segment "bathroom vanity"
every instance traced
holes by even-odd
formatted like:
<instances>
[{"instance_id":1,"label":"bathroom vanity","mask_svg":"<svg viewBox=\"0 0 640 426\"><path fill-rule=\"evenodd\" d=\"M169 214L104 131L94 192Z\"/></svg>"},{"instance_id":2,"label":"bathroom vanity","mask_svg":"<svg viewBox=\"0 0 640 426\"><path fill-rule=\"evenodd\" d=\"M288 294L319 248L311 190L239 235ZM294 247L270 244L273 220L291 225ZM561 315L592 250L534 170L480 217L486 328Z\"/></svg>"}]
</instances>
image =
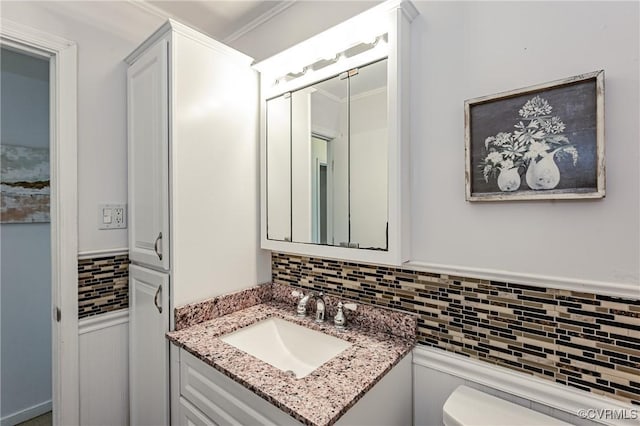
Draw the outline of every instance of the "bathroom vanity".
<instances>
[{"instance_id":1,"label":"bathroom vanity","mask_svg":"<svg viewBox=\"0 0 640 426\"><path fill-rule=\"evenodd\" d=\"M253 424L274 425L387 424L412 425L411 353L415 340L415 317L398 312L365 306L359 307L361 311L347 314L351 320L344 330L337 330L332 321L317 324L312 316L298 317L295 312L296 299L289 294L293 287L269 284L178 309L178 315L198 317L187 322L185 327L167 334L175 354L173 361L176 399L173 422L177 424ZM284 341L296 358L305 358L304 347L296 346L313 344L316 332L346 343L344 349L312 370L297 374L264 361L226 342L226 337L273 319L309 330L309 341L305 342L304 332L293 345ZM279 330L263 344L269 350L279 351L289 330ZM236 309L228 300L250 300ZM327 297L332 313L338 300ZM184 312L208 312L202 315Z\"/></svg>"},{"instance_id":2,"label":"bathroom vanity","mask_svg":"<svg viewBox=\"0 0 640 426\"><path fill-rule=\"evenodd\" d=\"M130 407L132 424L296 424L370 423L407 424L412 423L410 353L415 337L415 321L365 306L346 315L352 326L345 331L295 316L291 296L241 299L215 299L214 305L186 305L197 310L209 306L208 314L186 327L178 307L269 280L267 250L396 265L408 259L409 235L409 25L418 12L409 1L390 0L252 67L250 58L171 19L127 57L129 197L130 303ZM294 377L220 340L226 334L272 316L342 339L350 345L305 376ZM255 168L260 145L261 223L258 231ZM174 344L169 346L164 336L168 330ZM336 302L327 308L331 319Z\"/></svg>"}]
</instances>

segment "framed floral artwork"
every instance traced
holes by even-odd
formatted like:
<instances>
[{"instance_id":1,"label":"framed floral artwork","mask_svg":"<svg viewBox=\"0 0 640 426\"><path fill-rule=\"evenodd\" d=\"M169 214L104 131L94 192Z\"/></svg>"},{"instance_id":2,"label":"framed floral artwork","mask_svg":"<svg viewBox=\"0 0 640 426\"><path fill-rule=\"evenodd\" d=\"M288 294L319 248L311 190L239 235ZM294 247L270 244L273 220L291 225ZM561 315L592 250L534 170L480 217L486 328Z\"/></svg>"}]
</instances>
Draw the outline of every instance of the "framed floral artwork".
<instances>
[{"instance_id":1,"label":"framed floral artwork","mask_svg":"<svg viewBox=\"0 0 640 426\"><path fill-rule=\"evenodd\" d=\"M476 98L465 101L465 147L466 163L465 176L467 201L492 201L515 200L603 198L605 194L604 113L604 72L603 70L498 94Z\"/></svg>"}]
</instances>

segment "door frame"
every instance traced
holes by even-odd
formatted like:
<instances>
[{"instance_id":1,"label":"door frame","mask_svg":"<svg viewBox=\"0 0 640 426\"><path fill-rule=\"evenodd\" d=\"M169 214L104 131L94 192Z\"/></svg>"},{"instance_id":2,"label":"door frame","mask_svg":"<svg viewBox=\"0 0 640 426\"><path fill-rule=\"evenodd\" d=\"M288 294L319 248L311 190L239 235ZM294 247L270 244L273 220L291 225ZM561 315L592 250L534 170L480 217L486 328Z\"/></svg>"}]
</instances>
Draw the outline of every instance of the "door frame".
<instances>
[{"instance_id":1,"label":"door frame","mask_svg":"<svg viewBox=\"0 0 640 426\"><path fill-rule=\"evenodd\" d=\"M77 265L78 247L77 140L77 47L76 43L3 18L0 25L0 42L24 53L47 58L50 64L50 169L51 191L51 267L52 289L52 392L54 425L79 425L79 382ZM61 312L60 320L56 322L56 308Z\"/></svg>"}]
</instances>

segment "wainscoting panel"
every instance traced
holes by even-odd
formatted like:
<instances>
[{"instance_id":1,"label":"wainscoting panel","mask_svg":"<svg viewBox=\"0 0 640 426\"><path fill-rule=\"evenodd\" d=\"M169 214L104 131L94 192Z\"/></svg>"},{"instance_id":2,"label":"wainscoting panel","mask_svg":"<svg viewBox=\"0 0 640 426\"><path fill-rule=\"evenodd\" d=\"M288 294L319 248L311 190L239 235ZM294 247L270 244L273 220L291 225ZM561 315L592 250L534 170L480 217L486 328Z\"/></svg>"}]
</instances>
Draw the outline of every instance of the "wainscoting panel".
<instances>
[{"instance_id":1,"label":"wainscoting panel","mask_svg":"<svg viewBox=\"0 0 640 426\"><path fill-rule=\"evenodd\" d=\"M129 424L128 345L128 310L120 310L115 312L103 314L80 320L79 327L80 391L80 424L85 426L120 425L125 426Z\"/></svg>"},{"instance_id":2,"label":"wainscoting panel","mask_svg":"<svg viewBox=\"0 0 640 426\"><path fill-rule=\"evenodd\" d=\"M635 406L571 388L504 368L438 349L418 346L413 352L414 374L414 410L415 425L435 426L442 425L442 407L449 396L459 385L465 385L524 407L578 426L593 426L597 424L620 425L637 425L640 409ZM582 417L594 417L601 414L597 422ZM580 417L581 410L593 410Z\"/></svg>"}]
</instances>

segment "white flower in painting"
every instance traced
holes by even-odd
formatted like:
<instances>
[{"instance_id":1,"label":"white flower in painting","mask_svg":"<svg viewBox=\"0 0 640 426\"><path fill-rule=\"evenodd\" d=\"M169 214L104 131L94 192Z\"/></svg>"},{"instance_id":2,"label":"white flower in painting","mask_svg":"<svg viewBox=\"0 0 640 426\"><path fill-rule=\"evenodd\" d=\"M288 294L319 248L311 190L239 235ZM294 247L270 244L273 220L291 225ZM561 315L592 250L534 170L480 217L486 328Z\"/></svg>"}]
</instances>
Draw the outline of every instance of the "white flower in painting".
<instances>
[{"instance_id":1,"label":"white flower in painting","mask_svg":"<svg viewBox=\"0 0 640 426\"><path fill-rule=\"evenodd\" d=\"M514 133L514 137L520 142L525 144L529 144L537 140L540 140L544 138L546 134L544 130L538 130L538 125L535 119L526 125L521 121L513 127L517 129Z\"/></svg>"},{"instance_id":2,"label":"white flower in painting","mask_svg":"<svg viewBox=\"0 0 640 426\"><path fill-rule=\"evenodd\" d=\"M546 143L533 141L535 142L530 142L529 149L524 156L527 159L534 159L540 156L546 156L549 147Z\"/></svg>"},{"instance_id":3,"label":"white flower in painting","mask_svg":"<svg viewBox=\"0 0 640 426\"><path fill-rule=\"evenodd\" d=\"M490 136L485 139L485 149L489 150L488 149L490 144L494 143L496 138L494 136Z\"/></svg>"},{"instance_id":4,"label":"white flower in painting","mask_svg":"<svg viewBox=\"0 0 640 426\"><path fill-rule=\"evenodd\" d=\"M496 135L495 140L495 145L500 146L511 142L511 133L501 132Z\"/></svg>"},{"instance_id":5,"label":"white flower in painting","mask_svg":"<svg viewBox=\"0 0 640 426\"><path fill-rule=\"evenodd\" d=\"M512 160L508 159L506 160L502 160L504 161L500 162L499 167L504 170L506 170L510 169L514 167L514 163Z\"/></svg>"},{"instance_id":6,"label":"white flower in painting","mask_svg":"<svg viewBox=\"0 0 640 426\"><path fill-rule=\"evenodd\" d=\"M565 130L566 126L559 118L554 116L549 120L545 120L541 123L545 131L552 134L557 134L561 133Z\"/></svg>"},{"instance_id":7,"label":"white flower in painting","mask_svg":"<svg viewBox=\"0 0 640 426\"><path fill-rule=\"evenodd\" d=\"M488 154L485 160L486 162L490 162L494 164L498 164L502 162L504 159L501 153L495 151Z\"/></svg>"},{"instance_id":8,"label":"white flower in painting","mask_svg":"<svg viewBox=\"0 0 640 426\"><path fill-rule=\"evenodd\" d=\"M536 95L535 97L526 102L525 104L519 111L520 116L524 118L544 116L550 114L552 110L552 108L546 100Z\"/></svg>"},{"instance_id":9,"label":"white flower in painting","mask_svg":"<svg viewBox=\"0 0 640 426\"><path fill-rule=\"evenodd\" d=\"M489 179L489 174L490 174L493 168L491 165L488 164L484 166L483 171L483 175L486 183Z\"/></svg>"}]
</instances>

